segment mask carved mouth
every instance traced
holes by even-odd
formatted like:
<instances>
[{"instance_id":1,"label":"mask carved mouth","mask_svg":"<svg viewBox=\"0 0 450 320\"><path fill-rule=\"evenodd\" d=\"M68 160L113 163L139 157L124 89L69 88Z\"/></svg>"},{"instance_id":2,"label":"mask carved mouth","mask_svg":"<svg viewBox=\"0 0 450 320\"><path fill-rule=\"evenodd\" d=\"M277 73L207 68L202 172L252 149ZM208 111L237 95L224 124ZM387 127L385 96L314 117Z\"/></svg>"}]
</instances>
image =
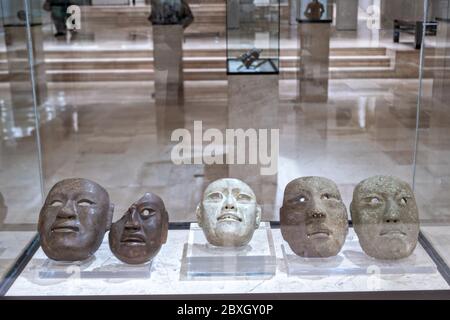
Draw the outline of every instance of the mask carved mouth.
<instances>
[{"instance_id":1,"label":"mask carved mouth","mask_svg":"<svg viewBox=\"0 0 450 320\"><path fill-rule=\"evenodd\" d=\"M400 230L394 229L396 230L384 230L380 232L380 236L404 236L408 235L404 232Z\"/></svg>"},{"instance_id":2,"label":"mask carved mouth","mask_svg":"<svg viewBox=\"0 0 450 320\"><path fill-rule=\"evenodd\" d=\"M313 232L307 233L308 240L309 239L313 239L326 238L330 237L331 233L329 230L325 229L321 229Z\"/></svg>"},{"instance_id":3,"label":"mask carved mouth","mask_svg":"<svg viewBox=\"0 0 450 320\"><path fill-rule=\"evenodd\" d=\"M122 245L123 244L130 245L141 245L145 244L145 238L141 235L138 234L134 235L124 235L121 240Z\"/></svg>"},{"instance_id":4,"label":"mask carved mouth","mask_svg":"<svg viewBox=\"0 0 450 320\"><path fill-rule=\"evenodd\" d=\"M242 219L234 212L223 212L217 219L217 221L221 222L224 221L229 221L242 222Z\"/></svg>"},{"instance_id":5,"label":"mask carved mouth","mask_svg":"<svg viewBox=\"0 0 450 320\"><path fill-rule=\"evenodd\" d=\"M75 225L70 224L66 224L62 223L64 224L59 224L55 226L52 227L51 231L53 232L60 233L64 233L79 232L79 227L78 227Z\"/></svg>"}]
</instances>

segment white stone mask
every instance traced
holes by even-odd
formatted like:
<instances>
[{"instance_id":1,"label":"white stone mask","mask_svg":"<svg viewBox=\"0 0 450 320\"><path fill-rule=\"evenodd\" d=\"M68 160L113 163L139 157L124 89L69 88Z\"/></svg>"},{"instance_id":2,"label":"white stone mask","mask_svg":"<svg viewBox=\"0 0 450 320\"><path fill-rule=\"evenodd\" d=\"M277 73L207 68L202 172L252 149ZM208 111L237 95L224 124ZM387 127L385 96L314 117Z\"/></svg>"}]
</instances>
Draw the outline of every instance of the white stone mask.
<instances>
[{"instance_id":1,"label":"white stone mask","mask_svg":"<svg viewBox=\"0 0 450 320\"><path fill-rule=\"evenodd\" d=\"M214 181L208 186L204 192L202 201L197 208L197 220L199 225L202 229L209 243L216 246L235 247L243 246L249 243L255 230L259 227L261 216L261 209L256 200L255 194L249 186L240 180L236 179L225 178Z\"/></svg>"}]
</instances>

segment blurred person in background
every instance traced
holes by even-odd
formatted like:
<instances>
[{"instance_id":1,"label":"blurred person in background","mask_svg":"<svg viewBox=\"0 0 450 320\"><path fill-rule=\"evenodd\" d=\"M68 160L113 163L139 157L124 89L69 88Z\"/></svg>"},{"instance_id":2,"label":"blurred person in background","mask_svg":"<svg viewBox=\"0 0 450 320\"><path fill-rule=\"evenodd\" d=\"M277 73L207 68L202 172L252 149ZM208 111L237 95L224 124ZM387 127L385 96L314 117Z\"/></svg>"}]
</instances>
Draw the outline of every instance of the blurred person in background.
<instances>
[{"instance_id":1,"label":"blurred person in background","mask_svg":"<svg viewBox=\"0 0 450 320\"><path fill-rule=\"evenodd\" d=\"M45 10L51 13L51 18L55 26L56 32L54 37L65 36L67 32L66 22L67 16L67 9L71 4L71 0L46 0L44 4L44 10Z\"/></svg>"}]
</instances>

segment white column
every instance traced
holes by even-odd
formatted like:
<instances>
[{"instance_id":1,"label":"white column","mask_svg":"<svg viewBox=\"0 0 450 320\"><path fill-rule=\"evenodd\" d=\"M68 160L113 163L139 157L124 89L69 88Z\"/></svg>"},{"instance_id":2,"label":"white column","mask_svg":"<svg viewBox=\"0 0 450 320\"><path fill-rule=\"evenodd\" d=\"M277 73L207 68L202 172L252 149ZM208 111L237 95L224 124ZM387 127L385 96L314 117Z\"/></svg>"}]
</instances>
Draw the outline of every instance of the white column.
<instances>
[{"instance_id":1,"label":"white column","mask_svg":"<svg viewBox=\"0 0 450 320\"><path fill-rule=\"evenodd\" d=\"M358 6L359 0L336 0L336 30L357 30L358 16Z\"/></svg>"}]
</instances>

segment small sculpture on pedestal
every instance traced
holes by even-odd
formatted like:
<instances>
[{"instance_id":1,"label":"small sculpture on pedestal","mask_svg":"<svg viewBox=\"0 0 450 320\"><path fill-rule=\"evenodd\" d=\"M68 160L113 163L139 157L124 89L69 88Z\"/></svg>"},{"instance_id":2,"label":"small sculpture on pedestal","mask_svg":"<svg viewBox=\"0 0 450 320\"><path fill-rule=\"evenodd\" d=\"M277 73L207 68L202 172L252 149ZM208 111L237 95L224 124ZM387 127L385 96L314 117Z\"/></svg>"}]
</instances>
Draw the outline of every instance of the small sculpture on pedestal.
<instances>
[{"instance_id":1,"label":"small sculpture on pedestal","mask_svg":"<svg viewBox=\"0 0 450 320\"><path fill-rule=\"evenodd\" d=\"M242 62L242 65L238 67L237 71L238 70L242 69L242 67L244 67L248 70L252 68L252 69L256 69L268 61L267 59L262 60L254 66L254 62L258 61L260 59L260 55L262 51L262 49L258 49L254 48L246 52L237 58L239 60Z\"/></svg>"},{"instance_id":2,"label":"small sculpture on pedestal","mask_svg":"<svg viewBox=\"0 0 450 320\"><path fill-rule=\"evenodd\" d=\"M202 200L197 209L197 220L199 225L203 230L205 236L209 243L215 246L226 247L240 247L249 243L252 238L254 232L259 226L261 218L261 208L257 203L255 195L251 188L244 182L237 179L226 178L217 180L211 183L204 192Z\"/></svg>"},{"instance_id":3,"label":"small sculpture on pedestal","mask_svg":"<svg viewBox=\"0 0 450 320\"><path fill-rule=\"evenodd\" d=\"M193 15L188 3L184 0L151 0L151 6L152 10L149 19L154 25L182 25L185 30L188 26L192 23L194 19Z\"/></svg>"}]
</instances>

